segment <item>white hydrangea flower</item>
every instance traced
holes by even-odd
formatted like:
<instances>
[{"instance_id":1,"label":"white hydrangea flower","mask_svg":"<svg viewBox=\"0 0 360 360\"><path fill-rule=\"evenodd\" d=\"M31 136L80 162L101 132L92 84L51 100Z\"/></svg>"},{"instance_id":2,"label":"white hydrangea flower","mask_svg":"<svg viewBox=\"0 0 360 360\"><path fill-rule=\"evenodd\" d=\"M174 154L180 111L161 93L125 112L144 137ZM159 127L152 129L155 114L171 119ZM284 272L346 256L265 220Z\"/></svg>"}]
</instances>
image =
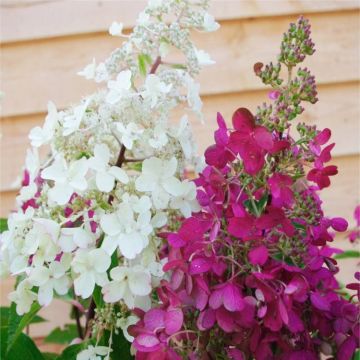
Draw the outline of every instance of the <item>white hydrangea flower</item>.
<instances>
[{"instance_id":1,"label":"white hydrangea flower","mask_svg":"<svg viewBox=\"0 0 360 360\"><path fill-rule=\"evenodd\" d=\"M132 74L130 70L124 70L126 71L121 71L117 76L116 80L112 80L108 81L108 85L109 91L106 97L106 102L112 105L116 104L122 97L126 97L130 94L131 86L131 80Z\"/></svg>"},{"instance_id":2,"label":"white hydrangea flower","mask_svg":"<svg viewBox=\"0 0 360 360\"><path fill-rule=\"evenodd\" d=\"M89 80L95 78L96 62L94 57L92 61L90 64L86 65L84 69L78 72L77 75L85 77L85 79Z\"/></svg>"},{"instance_id":3,"label":"white hydrangea flower","mask_svg":"<svg viewBox=\"0 0 360 360\"><path fill-rule=\"evenodd\" d=\"M181 181L174 176L177 169L177 161L175 157L173 157L169 160L162 160L153 156L152 158L144 160L142 168L142 174L135 180L135 186L138 191L146 192L150 192L155 206L158 209L163 209L167 206L170 196L170 195L177 196L182 193Z\"/></svg>"},{"instance_id":4,"label":"white hydrangea flower","mask_svg":"<svg viewBox=\"0 0 360 360\"><path fill-rule=\"evenodd\" d=\"M118 22L114 21L109 28L109 34L113 36L122 36L123 24Z\"/></svg>"},{"instance_id":5,"label":"white hydrangea flower","mask_svg":"<svg viewBox=\"0 0 360 360\"><path fill-rule=\"evenodd\" d=\"M16 305L16 311L18 315L22 315L29 312L33 302L37 299L37 294L31 290L32 286L27 279L25 279L19 283L15 291L11 292L8 296L9 300L15 303Z\"/></svg>"},{"instance_id":6,"label":"white hydrangea flower","mask_svg":"<svg viewBox=\"0 0 360 360\"><path fill-rule=\"evenodd\" d=\"M102 356L106 356L112 351L109 347L103 346L97 346L89 345L87 349L83 350L77 354L76 360L102 360Z\"/></svg>"},{"instance_id":7,"label":"white hydrangea flower","mask_svg":"<svg viewBox=\"0 0 360 360\"><path fill-rule=\"evenodd\" d=\"M88 298L93 292L96 284L102 287L109 281L106 272L110 265L111 261L110 256L101 248L90 250L90 251L81 249L78 250L71 264L72 270L78 275L74 281L74 286L75 294L84 298Z\"/></svg>"},{"instance_id":8,"label":"white hydrangea flower","mask_svg":"<svg viewBox=\"0 0 360 360\"><path fill-rule=\"evenodd\" d=\"M124 184L128 183L129 178L125 171L119 167L109 165L110 157L110 150L106 144L97 144L94 148L94 156L88 160L88 164L90 168L96 171L96 182L97 188L101 191L106 192L110 192L114 187L116 180Z\"/></svg>"},{"instance_id":9,"label":"white hydrangea flower","mask_svg":"<svg viewBox=\"0 0 360 360\"><path fill-rule=\"evenodd\" d=\"M58 156L55 160L53 164L46 168L41 173L41 177L46 180L53 180L55 184L48 192L49 198L60 205L65 205L69 200L71 196L74 192L82 192L86 190L88 186L85 176L88 170L88 161L84 157L79 160L73 162L68 165L62 156Z\"/></svg>"},{"instance_id":10,"label":"white hydrangea flower","mask_svg":"<svg viewBox=\"0 0 360 360\"><path fill-rule=\"evenodd\" d=\"M212 60L209 54L203 50L198 49L194 48L195 54L197 59L200 66L205 66L212 65L216 63L214 60Z\"/></svg>"},{"instance_id":11,"label":"white hydrangea flower","mask_svg":"<svg viewBox=\"0 0 360 360\"><path fill-rule=\"evenodd\" d=\"M187 115L184 115L180 120L179 126L171 131L171 135L178 140L181 146L184 153L186 159L191 159L195 151L193 141L191 129L189 121Z\"/></svg>"},{"instance_id":12,"label":"white hydrangea flower","mask_svg":"<svg viewBox=\"0 0 360 360\"><path fill-rule=\"evenodd\" d=\"M129 326L133 325L137 323L139 319L137 316L131 315L129 317L123 318L118 319L116 323L116 327L120 327L123 332L125 338L131 343L133 342L134 338L134 337L129 334L127 330Z\"/></svg>"},{"instance_id":13,"label":"white hydrangea flower","mask_svg":"<svg viewBox=\"0 0 360 360\"><path fill-rule=\"evenodd\" d=\"M33 221L33 226L31 230L26 234L24 244L22 250L23 254L28 255L34 255L32 260L34 264L38 265L42 265L46 261L51 261L60 250L56 244L60 231L60 225L56 222L50 219L40 218L35 218Z\"/></svg>"},{"instance_id":14,"label":"white hydrangea flower","mask_svg":"<svg viewBox=\"0 0 360 360\"><path fill-rule=\"evenodd\" d=\"M17 203L19 203L21 204L35 197L35 193L36 194L38 189L36 184L33 182L32 182L27 186L23 186L20 190L19 194L16 198Z\"/></svg>"},{"instance_id":15,"label":"white hydrangea flower","mask_svg":"<svg viewBox=\"0 0 360 360\"><path fill-rule=\"evenodd\" d=\"M67 115L63 118L63 135L66 136L70 135L79 129L81 123L88 107L92 100L92 97L88 97L83 103L73 108L72 113L71 113Z\"/></svg>"},{"instance_id":16,"label":"white hydrangea flower","mask_svg":"<svg viewBox=\"0 0 360 360\"><path fill-rule=\"evenodd\" d=\"M37 126L30 131L29 138L33 147L39 147L50 142L53 138L56 125L58 125L59 118L57 110L55 104L49 100L47 107L48 111L43 127Z\"/></svg>"},{"instance_id":17,"label":"white hydrangea flower","mask_svg":"<svg viewBox=\"0 0 360 360\"><path fill-rule=\"evenodd\" d=\"M137 24L144 26L148 26L151 22L150 17L151 16L144 11L142 11L139 15L137 20Z\"/></svg>"},{"instance_id":18,"label":"white hydrangea flower","mask_svg":"<svg viewBox=\"0 0 360 360\"><path fill-rule=\"evenodd\" d=\"M70 285L70 280L66 273L66 272L70 266L70 262L71 258L70 256L63 255L60 261L54 261L49 264L49 267L42 266L37 266L31 269L29 277L29 282L33 285L39 287L38 292L38 301L40 305L46 306L50 304L53 298L54 291L60 295L64 295L68 292Z\"/></svg>"},{"instance_id":19,"label":"white hydrangea flower","mask_svg":"<svg viewBox=\"0 0 360 360\"><path fill-rule=\"evenodd\" d=\"M137 213L142 213L146 212L150 210L152 205L151 201L149 197L145 195L142 195L139 199L139 197L135 195L131 195L128 193L124 193L122 197L122 201L130 206L133 211Z\"/></svg>"},{"instance_id":20,"label":"white hydrangea flower","mask_svg":"<svg viewBox=\"0 0 360 360\"><path fill-rule=\"evenodd\" d=\"M151 285L151 276L148 270L139 265L136 265L132 267L115 267L110 272L110 276L112 280L108 284L104 286L102 292L104 296L104 300L107 302L116 302L123 299L125 303L130 309L134 308L135 300L135 296L145 296L150 294L152 288Z\"/></svg>"},{"instance_id":21,"label":"white hydrangea flower","mask_svg":"<svg viewBox=\"0 0 360 360\"><path fill-rule=\"evenodd\" d=\"M120 135L120 140L123 145L128 149L131 150L133 146L134 141L136 141L141 138L140 137L144 130L135 123L131 122L125 126L121 123L117 123L116 125L116 129L117 131Z\"/></svg>"},{"instance_id":22,"label":"white hydrangea flower","mask_svg":"<svg viewBox=\"0 0 360 360\"><path fill-rule=\"evenodd\" d=\"M99 63L97 67L96 68L94 78L95 82L99 83L105 81L107 81L109 78L109 73L108 73L106 65L103 63Z\"/></svg>"},{"instance_id":23,"label":"white hydrangea flower","mask_svg":"<svg viewBox=\"0 0 360 360\"><path fill-rule=\"evenodd\" d=\"M172 198L170 202L170 206L172 209L176 209L180 210L183 216L187 218L191 216L192 212L196 212L200 210L200 207L196 199L196 187L194 183L189 181L184 180L181 184L182 191L180 195Z\"/></svg>"},{"instance_id":24,"label":"white hydrangea flower","mask_svg":"<svg viewBox=\"0 0 360 360\"><path fill-rule=\"evenodd\" d=\"M144 90L141 94L144 98L150 101L150 104L151 108L154 108L160 98L161 98L171 90L172 86L172 84L167 85L163 82L160 79L157 75L153 74L149 74L146 78L144 86Z\"/></svg>"},{"instance_id":25,"label":"white hydrangea flower","mask_svg":"<svg viewBox=\"0 0 360 360\"><path fill-rule=\"evenodd\" d=\"M201 112L202 106L203 105L201 99L199 95L200 88L200 84L195 82L192 78L188 78L186 83L187 87L187 98L188 104L193 111L198 114L202 113Z\"/></svg>"},{"instance_id":26,"label":"white hydrangea flower","mask_svg":"<svg viewBox=\"0 0 360 360\"><path fill-rule=\"evenodd\" d=\"M79 71L77 74L84 77L88 80L94 79L97 83L99 83L103 81L108 80L109 76L107 69L104 63L101 63L97 65L96 64L95 58L93 58L92 62L86 66L83 70Z\"/></svg>"},{"instance_id":27,"label":"white hydrangea flower","mask_svg":"<svg viewBox=\"0 0 360 360\"><path fill-rule=\"evenodd\" d=\"M123 256L129 259L133 259L147 246L149 241L148 236L152 232L151 219L151 215L150 211L142 211L135 220L135 215L129 203L121 203L115 213L106 214L101 217L100 224L106 235L101 246L110 256L118 246Z\"/></svg>"},{"instance_id":28,"label":"white hydrangea flower","mask_svg":"<svg viewBox=\"0 0 360 360\"><path fill-rule=\"evenodd\" d=\"M62 228L58 241L58 244L63 252L69 253L73 251L77 248L85 249L95 244L95 235L90 232L86 230L82 227L78 227L74 228Z\"/></svg>"},{"instance_id":29,"label":"white hydrangea flower","mask_svg":"<svg viewBox=\"0 0 360 360\"><path fill-rule=\"evenodd\" d=\"M213 16L207 13L205 13L203 20L203 26L204 30L208 32L212 32L218 30L220 26L219 23L216 22Z\"/></svg>"},{"instance_id":30,"label":"white hydrangea flower","mask_svg":"<svg viewBox=\"0 0 360 360\"><path fill-rule=\"evenodd\" d=\"M157 124L154 129L153 132L153 138L150 138L149 141L149 145L154 148L156 149L160 149L167 144L168 140L167 132L163 125L161 124Z\"/></svg>"}]
</instances>

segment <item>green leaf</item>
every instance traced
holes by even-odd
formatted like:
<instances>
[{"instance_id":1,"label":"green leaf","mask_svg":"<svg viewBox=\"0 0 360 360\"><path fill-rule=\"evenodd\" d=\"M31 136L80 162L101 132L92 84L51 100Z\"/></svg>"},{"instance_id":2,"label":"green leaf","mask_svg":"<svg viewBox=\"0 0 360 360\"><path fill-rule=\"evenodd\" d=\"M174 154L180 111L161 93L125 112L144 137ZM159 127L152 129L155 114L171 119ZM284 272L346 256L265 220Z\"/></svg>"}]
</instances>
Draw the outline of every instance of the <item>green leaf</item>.
<instances>
[{"instance_id":1,"label":"green leaf","mask_svg":"<svg viewBox=\"0 0 360 360\"><path fill-rule=\"evenodd\" d=\"M68 347L62 352L56 360L76 360L77 354L88 347L89 343L90 344L92 343L88 341L77 344L75 344Z\"/></svg>"},{"instance_id":2,"label":"green leaf","mask_svg":"<svg viewBox=\"0 0 360 360\"><path fill-rule=\"evenodd\" d=\"M0 307L0 325L1 327L8 326L10 313L10 307ZM36 315L35 315L31 321L30 324L45 322L48 321L40 316Z\"/></svg>"},{"instance_id":3,"label":"green leaf","mask_svg":"<svg viewBox=\"0 0 360 360\"><path fill-rule=\"evenodd\" d=\"M41 354L43 355L43 356L45 360L53 360L57 359L57 358L59 355L55 353L46 352Z\"/></svg>"},{"instance_id":4,"label":"green leaf","mask_svg":"<svg viewBox=\"0 0 360 360\"><path fill-rule=\"evenodd\" d=\"M96 306L96 308L100 309L104 307L105 305L101 291L101 287L97 285L96 284L95 289L93 294L93 298L95 302Z\"/></svg>"},{"instance_id":5,"label":"green leaf","mask_svg":"<svg viewBox=\"0 0 360 360\"><path fill-rule=\"evenodd\" d=\"M44 360L44 358L40 351L35 344L32 339L23 333L19 333L21 334L16 338L16 342L15 342L6 356L6 360Z\"/></svg>"},{"instance_id":6,"label":"green leaf","mask_svg":"<svg viewBox=\"0 0 360 360\"><path fill-rule=\"evenodd\" d=\"M354 355L353 358L353 360L360 360L360 350L357 350Z\"/></svg>"},{"instance_id":7,"label":"green leaf","mask_svg":"<svg viewBox=\"0 0 360 360\"><path fill-rule=\"evenodd\" d=\"M0 359L5 359L7 346L8 330L7 326L2 326L0 329Z\"/></svg>"},{"instance_id":8,"label":"green leaf","mask_svg":"<svg viewBox=\"0 0 360 360\"><path fill-rule=\"evenodd\" d=\"M145 54L141 54L139 55L138 56L138 64L140 73L142 76L146 76L147 72L146 63Z\"/></svg>"},{"instance_id":9,"label":"green leaf","mask_svg":"<svg viewBox=\"0 0 360 360\"><path fill-rule=\"evenodd\" d=\"M74 338L78 337L77 329L76 325L72 324L66 324L63 329L59 327L58 327L51 331L49 335L44 339L44 342L48 343L65 344L69 344Z\"/></svg>"},{"instance_id":10,"label":"green leaf","mask_svg":"<svg viewBox=\"0 0 360 360\"><path fill-rule=\"evenodd\" d=\"M4 231L8 230L7 219L4 218L0 218L0 233L4 232Z\"/></svg>"},{"instance_id":11,"label":"green leaf","mask_svg":"<svg viewBox=\"0 0 360 360\"><path fill-rule=\"evenodd\" d=\"M300 230L306 230L306 227L303 225L296 222L292 221L293 226L297 229Z\"/></svg>"},{"instance_id":12,"label":"green leaf","mask_svg":"<svg viewBox=\"0 0 360 360\"><path fill-rule=\"evenodd\" d=\"M29 312L21 316L16 313L16 304L12 302L10 309L8 324L8 340L7 351L9 352L12 347L22 332L25 327L30 324L41 307L38 303L33 303Z\"/></svg>"},{"instance_id":13,"label":"green leaf","mask_svg":"<svg viewBox=\"0 0 360 360\"><path fill-rule=\"evenodd\" d=\"M335 255L334 258L338 260L339 259L357 258L360 258L360 251L356 250L347 250L340 254Z\"/></svg>"},{"instance_id":14,"label":"green leaf","mask_svg":"<svg viewBox=\"0 0 360 360\"><path fill-rule=\"evenodd\" d=\"M119 360L117 359L125 360L129 360L134 359L130 352L130 345L131 345L125 338L122 331L120 330L117 334L113 333L112 338L112 350L110 354L111 359L114 360ZM106 330L99 344L99 345L108 346L109 342L110 335L110 331Z\"/></svg>"},{"instance_id":15,"label":"green leaf","mask_svg":"<svg viewBox=\"0 0 360 360\"><path fill-rule=\"evenodd\" d=\"M117 334L113 334L113 342L112 347L113 351L111 353L111 358L114 360L118 359L127 360L134 359L130 352L130 345L131 345L125 338L122 331L118 331L120 332Z\"/></svg>"}]
</instances>

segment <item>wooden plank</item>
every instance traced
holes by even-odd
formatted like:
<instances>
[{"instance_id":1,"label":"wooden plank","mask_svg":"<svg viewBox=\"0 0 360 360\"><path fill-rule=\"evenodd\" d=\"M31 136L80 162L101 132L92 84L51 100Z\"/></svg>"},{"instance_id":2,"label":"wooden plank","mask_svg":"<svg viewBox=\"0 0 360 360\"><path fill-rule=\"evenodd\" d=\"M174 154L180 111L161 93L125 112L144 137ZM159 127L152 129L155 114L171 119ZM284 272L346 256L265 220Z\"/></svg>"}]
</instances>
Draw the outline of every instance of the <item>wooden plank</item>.
<instances>
[{"instance_id":1,"label":"wooden plank","mask_svg":"<svg viewBox=\"0 0 360 360\"><path fill-rule=\"evenodd\" d=\"M3 0L1 4L2 19L0 37L2 43L45 38L106 31L110 23L115 20L123 22L126 28L134 26L138 13L145 7L146 1L139 0L103 1L86 0L80 1L35 1ZM299 0L295 1L279 0L216 0L211 2L210 13L214 14L218 20L297 14L307 14L317 12L326 12L350 9L355 9L359 7L358 1L338 1L334 0L324 1Z\"/></svg>"},{"instance_id":2,"label":"wooden plank","mask_svg":"<svg viewBox=\"0 0 360 360\"><path fill-rule=\"evenodd\" d=\"M360 115L359 92L358 82L335 84L319 87L319 93L320 101L314 106L308 105L306 110L301 116L299 121L303 121L309 124L315 124L320 128L330 127L333 134L332 140L337 144L333 151L334 155L345 155L360 153L360 125L358 119ZM0 190L10 190L14 182L21 173L21 169L24 163L26 149L29 145L28 136L30 129L43 123L45 114L4 118L0 122L2 137L0 141L0 152L2 156L0 163ZM217 111L221 112L226 119L230 120L233 112L237 107L244 106L254 111L257 105L266 100L267 92L262 90L250 92L225 94L203 97L206 123L205 127L196 119L192 119L193 129L199 148L199 153L203 153L206 147L212 143L216 123L215 119ZM178 113L174 119L178 119L182 114ZM338 100L341 93L341 101Z\"/></svg>"},{"instance_id":3,"label":"wooden plank","mask_svg":"<svg viewBox=\"0 0 360 360\"><path fill-rule=\"evenodd\" d=\"M47 102L50 98L61 108L78 101L80 96L94 91L97 85L76 75L77 71L81 69L95 57L102 61L116 46L119 40L103 34L97 34L90 36L80 36L16 44L2 45L2 89L5 93L3 104L3 116L44 112ZM206 67L199 78L203 94L213 94L261 89L262 85L254 75L252 69L254 63L260 60L264 62L275 59L282 32L287 29L288 23L295 18L285 16L277 18L264 18L229 21L225 22L220 30L210 35L198 33L193 35L199 48L207 50L217 62L216 66ZM351 81L358 79L358 64L359 60L358 45L359 35L354 29L358 26L358 14L355 10L346 12L314 14L309 17L313 25L314 40L317 45L317 54L306 63L316 75L320 83Z\"/></svg>"}]
</instances>

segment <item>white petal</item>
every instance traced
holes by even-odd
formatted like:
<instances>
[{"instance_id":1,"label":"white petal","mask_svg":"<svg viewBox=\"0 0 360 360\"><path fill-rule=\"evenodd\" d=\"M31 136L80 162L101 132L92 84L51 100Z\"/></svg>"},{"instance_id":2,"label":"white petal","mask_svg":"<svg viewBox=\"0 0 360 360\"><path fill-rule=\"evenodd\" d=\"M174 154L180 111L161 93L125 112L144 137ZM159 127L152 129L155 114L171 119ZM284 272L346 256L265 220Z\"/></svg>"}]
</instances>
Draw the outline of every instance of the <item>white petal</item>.
<instances>
[{"instance_id":1,"label":"white petal","mask_svg":"<svg viewBox=\"0 0 360 360\"><path fill-rule=\"evenodd\" d=\"M118 245L118 237L114 237L106 235L101 245L101 249L103 249L107 254L111 256L113 254L116 249Z\"/></svg>"},{"instance_id":2,"label":"white petal","mask_svg":"<svg viewBox=\"0 0 360 360\"><path fill-rule=\"evenodd\" d=\"M40 305L45 306L49 305L51 302L53 298L53 288L52 283L51 281L39 287L38 296L38 300Z\"/></svg>"},{"instance_id":3,"label":"white petal","mask_svg":"<svg viewBox=\"0 0 360 360\"><path fill-rule=\"evenodd\" d=\"M95 285L95 280L93 274L88 272L85 272L78 277L74 280L74 284L75 294L82 297L84 299L89 297L92 293L94 289Z\"/></svg>"},{"instance_id":4,"label":"white petal","mask_svg":"<svg viewBox=\"0 0 360 360\"><path fill-rule=\"evenodd\" d=\"M107 145L105 144L96 144L94 148L94 152L95 158L105 164L108 164L110 159L110 151Z\"/></svg>"},{"instance_id":5,"label":"white petal","mask_svg":"<svg viewBox=\"0 0 360 360\"><path fill-rule=\"evenodd\" d=\"M74 191L74 189L70 186L66 184L56 183L55 186L48 191L49 197L50 199L54 201L60 205L64 205L67 204L70 198Z\"/></svg>"},{"instance_id":6,"label":"white petal","mask_svg":"<svg viewBox=\"0 0 360 360\"><path fill-rule=\"evenodd\" d=\"M151 174L144 174L144 173L138 177L135 181L135 184L136 190L141 191L152 191L154 190L156 186L157 178L155 175Z\"/></svg>"},{"instance_id":7,"label":"white petal","mask_svg":"<svg viewBox=\"0 0 360 360\"><path fill-rule=\"evenodd\" d=\"M121 267L117 266L110 271L110 275L112 279L118 281L122 281L128 274L128 268L123 266Z\"/></svg>"},{"instance_id":8,"label":"white petal","mask_svg":"<svg viewBox=\"0 0 360 360\"><path fill-rule=\"evenodd\" d=\"M124 257L128 259L134 259L138 253L139 254L142 251L143 247L143 239L141 235L139 233L133 232L133 233L121 236L121 238L119 242L119 246L120 250Z\"/></svg>"},{"instance_id":9,"label":"white petal","mask_svg":"<svg viewBox=\"0 0 360 360\"><path fill-rule=\"evenodd\" d=\"M169 195L162 187L158 186L152 193L152 198L154 205L156 209L163 209L167 207L169 200Z\"/></svg>"},{"instance_id":10,"label":"white petal","mask_svg":"<svg viewBox=\"0 0 360 360\"><path fill-rule=\"evenodd\" d=\"M87 248L89 244L91 244L93 241L93 236L87 231L82 228L77 228L74 233L74 237L73 239L76 245L80 247L81 248Z\"/></svg>"},{"instance_id":11,"label":"white petal","mask_svg":"<svg viewBox=\"0 0 360 360\"><path fill-rule=\"evenodd\" d=\"M136 295L143 296L148 295L151 291L151 275L143 271L134 271L129 274L129 281L128 279L130 289L133 294Z\"/></svg>"},{"instance_id":12,"label":"white petal","mask_svg":"<svg viewBox=\"0 0 360 360\"><path fill-rule=\"evenodd\" d=\"M56 292L60 295L64 295L68 292L70 284L70 282L67 276L62 276L61 278L54 280L54 288Z\"/></svg>"},{"instance_id":13,"label":"white petal","mask_svg":"<svg viewBox=\"0 0 360 360\"><path fill-rule=\"evenodd\" d=\"M105 285L102 290L104 301L109 303L116 302L122 299L123 298L126 286L126 282L112 281L111 282Z\"/></svg>"},{"instance_id":14,"label":"white petal","mask_svg":"<svg viewBox=\"0 0 360 360\"><path fill-rule=\"evenodd\" d=\"M121 232L122 231L122 227L118 217L117 214L113 213L111 214L106 214L101 217L100 222L101 227L106 234L111 236L115 236Z\"/></svg>"},{"instance_id":15,"label":"white petal","mask_svg":"<svg viewBox=\"0 0 360 360\"><path fill-rule=\"evenodd\" d=\"M113 175L110 174L105 172L97 172L96 177L96 184L99 190L105 192L110 192L113 188L115 183L115 179Z\"/></svg>"},{"instance_id":16,"label":"white petal","mask_svg":"<svg viewBox=\"0 0 360 360\"><path fill-rule=\"evenodd\" d=\"M167 224L167 217L165 213L163 212L157 212L153 218L151 220L151 225L155 228L160 228Z\"/></svg>"},{"instance_id":17,"label":"white petal","mask_svg":"<svg viewBox=\"0 0 360 360\"><path fill-rule=\"evenodd\" d=\"M35 286L41 286L45 284L49 279L50 275L50 271L48 268L41 266L37 267L35 267L31 272L29 277L29 281Z\"/></svg>"},{"instance_id":18,"label":"white petal","mask_svg":"<svg viewBox=\"0 0 360 360\"><path fill-rule=\"evenodd\" d=\"M106 271L109 267L111 262L110 256L102 249L93 249L89 254L89 256L95 269L98 273L102 273Z\"/></svg>"},{"instance_id":19,"label":"white petal","mask_svg":"<svg viewBox=\"0 0 360 360\"><path fill-rule=\"evenodd\" d=\"M119 181L124 184L126 184L129 182L129 178L126 172L122 169L118 167L114 166L109 169L108 173L113 176Z\"/></svg>"},{"instance_id":20,"label":"white petal","mask_svg":"<svg viewBox=\"0 0 360 360\"><path fill-rule=\"evenodd\" d=\"M183 187L181 181L178 179L174 177L171 177L167 178L162 181L162 185L166 191L170 194L174 196L178 196L182 195L183 191Z\"/></svg>"},{"instance_id":21,"label":"white petal","mask_svg":"<svg viewBox=\"0 0 360 360\"><path fill-rule=\"evenodd\" d=\"M138 213L142 213L149 210L151 207L151 201L149 197L145 195L143 195L134 205L133 207L134 211Z\"/></svg>"},{"instance_id":22,"label":"white petal","mask_svg":"<svg viewBox=\"0 0 360 360\"><path fill-rule=\"evenodd\" d=\"M57 242L61 249L61 250L68 253L73 251L74 249L75 251L76 245L74 241L73 242L73 237L75 230L74 228L63 228L62 227L60 236Z\"/></svg>"}]
</instances>

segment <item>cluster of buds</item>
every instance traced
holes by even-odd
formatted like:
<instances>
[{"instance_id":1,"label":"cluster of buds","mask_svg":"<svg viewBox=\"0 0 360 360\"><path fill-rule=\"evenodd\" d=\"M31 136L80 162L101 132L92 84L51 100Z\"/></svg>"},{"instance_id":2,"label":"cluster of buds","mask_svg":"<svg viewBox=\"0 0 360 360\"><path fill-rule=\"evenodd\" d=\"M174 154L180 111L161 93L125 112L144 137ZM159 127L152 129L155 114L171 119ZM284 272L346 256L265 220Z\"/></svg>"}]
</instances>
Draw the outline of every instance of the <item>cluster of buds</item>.
<instances>
[{"instance_id":1,"label":"cluster of buds","mask_svg":"<svg viewBox=\"0 0 360 360\"><path fill-rule=\"evenodd\" d=\"M296 23L291 23L289 28L287 32L283 34L283 39L281 45L281 51L279 56L278 61L290 67L296 66L298 64L304 61L304 60L307 55L311 55L315 52L314 45L310 37L311 35L311 27L309 23L309 20L302 17L300 17Z\"/></svg>"}]
</instances>

